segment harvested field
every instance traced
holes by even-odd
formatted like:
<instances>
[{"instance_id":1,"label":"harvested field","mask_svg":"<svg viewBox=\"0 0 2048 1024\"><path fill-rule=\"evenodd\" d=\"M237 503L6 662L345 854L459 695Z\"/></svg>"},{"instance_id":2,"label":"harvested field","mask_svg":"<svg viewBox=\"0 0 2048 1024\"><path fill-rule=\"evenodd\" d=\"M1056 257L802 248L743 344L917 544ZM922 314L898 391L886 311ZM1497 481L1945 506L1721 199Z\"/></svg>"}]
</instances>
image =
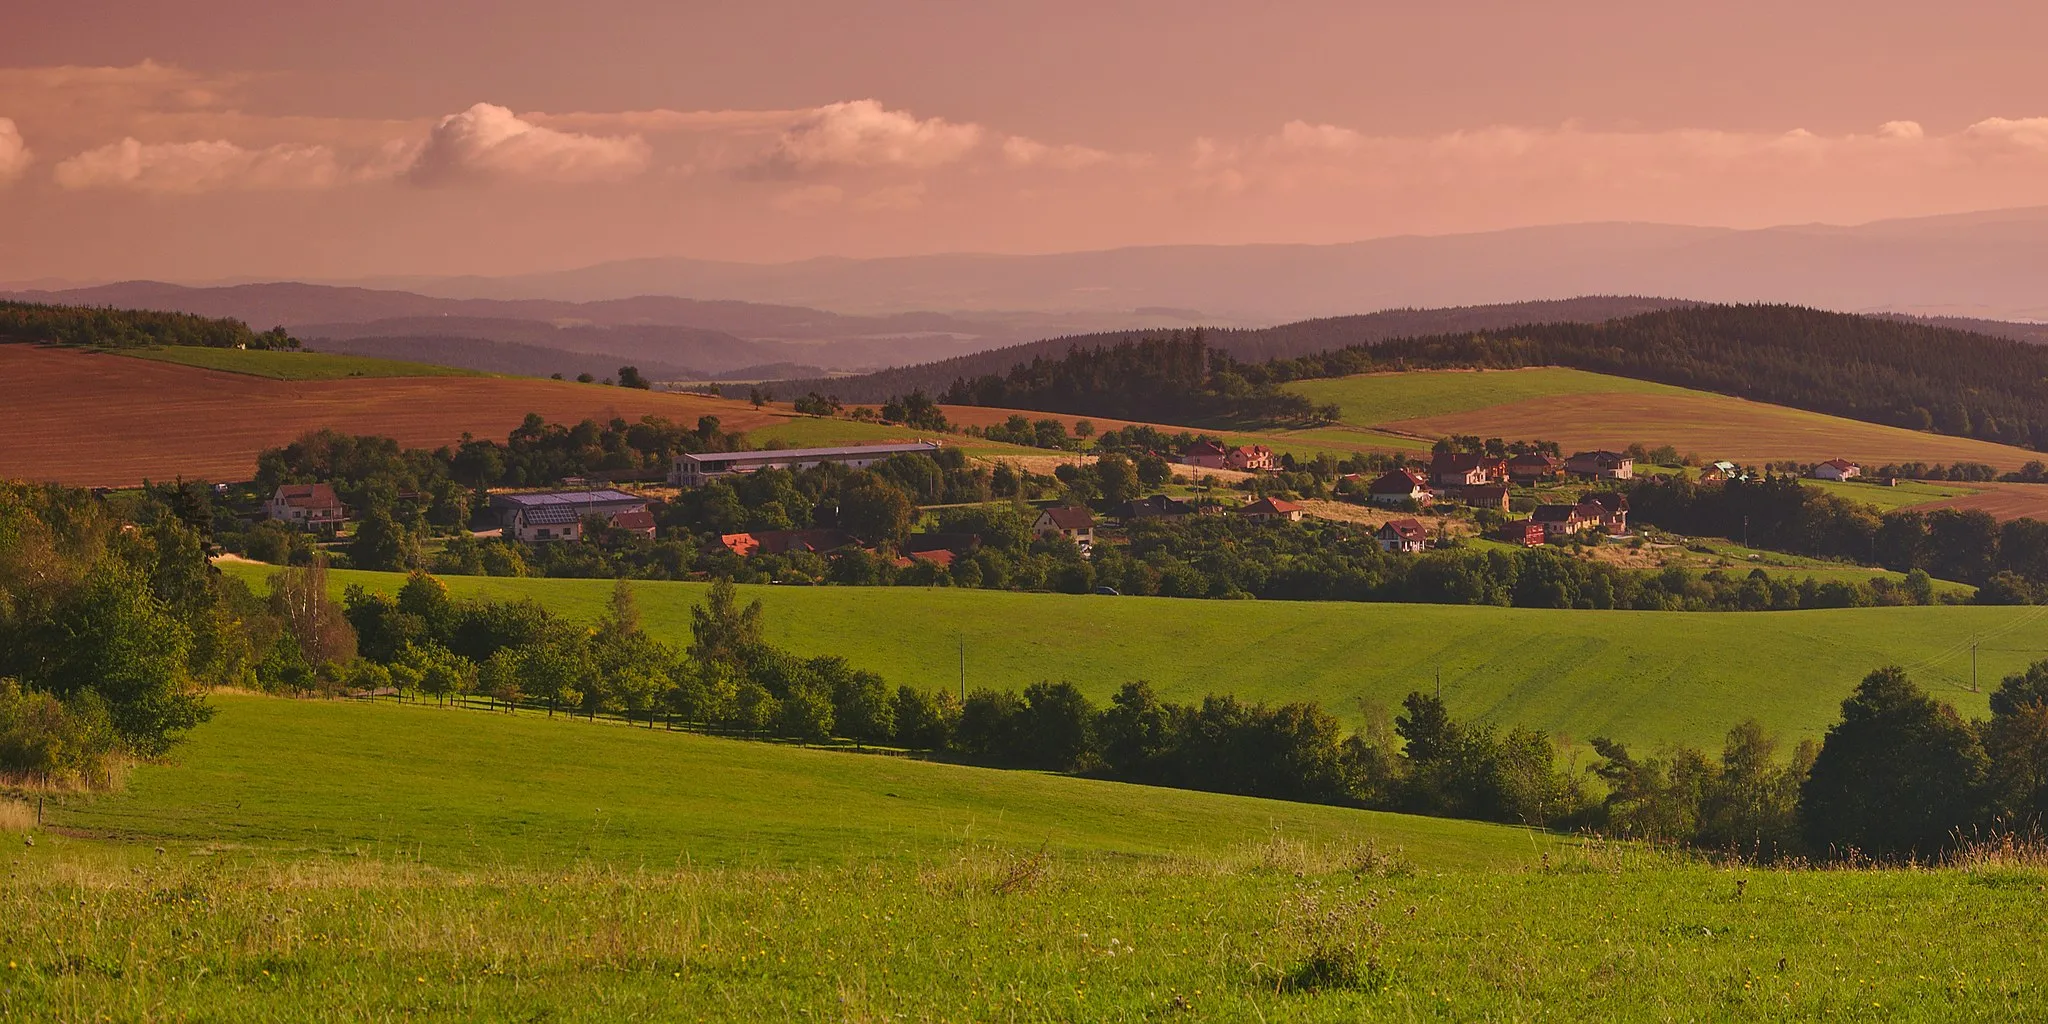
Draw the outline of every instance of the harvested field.
<instances>
[{"instance_id":1,"label":"harvested field","mask_svg":"<svg viewBox=\"0 0 2048 1024\"><path fill-rule=\"evenodd\" d=\"M75 350L6 343L0 350L0 477L55 481L77 486L117 486L176 477L233 480L251 476L257 454L316 428L392 436L408 446L436 446L457 441L463 432L501 440L530 411L559 422L659 414L687 424L706 414L719 416L727 428L751 429L786 421L788 416L754 409L746 402L527 378L455 377L286 381Z\"/></svg>"},{"instance_id":2,"label":"harvested field","mask_svg":"<svg viewBox=\"0 0 2048 1024\"><path fill-rule=\"evenodd\" d=\"M1940 508L1949 508L1986 511L2001 521L2024 517L2048 521L2048 484L2010 483L1969 483L1972 493L1906 506L1921 511Z\"/></svg>"},{"instance_id":3,"label":"harvested field","mask_svg":"<svg viewBox=\"0 0 2048 1024\"><path fill-rule=\"evenodd\" d=\"M1811 463L1838 456L1871 465L1889 462L1982 462L2006 471L2042 457L2039 452L1981 441L1907 430L1699 392L1671 394L1605 393L1542 397L1479 409L1383 424L1391 429L1437 436L1457 434L1555 440L1569 449L1598 447L1619 448L1638 442L1654 447L1668 443L1682 451L1749 464L1789 460Z\"/></svg>"},{"instance_id":4,"label":"harvested field","mask_svg":"<svg viewBox=\"0 0 2048 1024\"><path fill-rule=\"evenodd\" d=\"M1418 519L1429 530L1433 538L1440 530L1454 536L1469 536L1477 534L1477 527L1471 520L1431 515L1427 513L1410 513L1376 507L1322 499L1306 499L1300 502L1307 516L1329 521L1348 523L1376 528L1391 520L1410 518Z\"/></svg>"}]
</instances>

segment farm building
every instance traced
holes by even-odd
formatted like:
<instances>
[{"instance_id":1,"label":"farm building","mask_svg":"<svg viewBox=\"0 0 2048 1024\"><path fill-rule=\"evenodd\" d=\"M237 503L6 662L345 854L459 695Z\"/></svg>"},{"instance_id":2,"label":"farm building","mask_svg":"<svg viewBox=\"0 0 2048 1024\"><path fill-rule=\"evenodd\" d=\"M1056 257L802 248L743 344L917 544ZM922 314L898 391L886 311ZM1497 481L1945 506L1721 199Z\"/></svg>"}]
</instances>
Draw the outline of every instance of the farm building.
<instances>
[{"instance_id":1,"label":"farm building","mask_svg":"<svg viewBox=\"0 0 2048 1024\"><path fill-rule=\"evenodd\" d=\"M1186 447L1181 454L1183 464L1193 467L1216 469L1226 468L1228 449L1219 442L1211 440L1200 440Z\"/></svg>"},{"instance_id":2,"label":"farm building","mask_svg":"<svg viewBox=\"0 0 2048 1024\"><path fill-rule=\"evenodd\" d=\"M624 528L653 530L653 523L644 498L621 491L607 489L588 491L567 491L495 494L490 499L491 509L498 515L506 536L524 542L576 541L582 539L582 519L586 516L600 516ZM626 524L615 522L620 515L627 515Z\"/></svg>"},{"instance_id":3,"label":"farm building","mask_svg":"<svg viewBox=\"0 0 2048 1024\"><path fill-rule=\"evenodd\" d=\"M807 529L801 530L760 531L721 535L709 551L722 547L743 558L758 554L778 555L793 552L823 553L856 544L856 540L851 535L835 529Z\"/></svg>"},{"instance_id":4,"label":"farm building","mask_svg":"<svg viewBox=\"0 0 2048 1024\"><path fill-rule=\"evenodd\" d=\"M1250 472L1271 471L1278 467L1273 453L1268 447L1261 445L1232 447L1225 455L1225 468L1238 471Z\"/></svg>"},{"instance_id":5,"label":"farm building","mask_svg":"<svg viewBox=\"0 0 2048 1024\"><path fill-rule=\"evenodd\" d=\"M1245 505L1236 511L1250 522L1265 522L1278 521L1299 522L1303 516L1303 506L1277 498L1267 497Z\"/></svg>"},{"instance_id":6,"label":"farm building","mask_svg":"<svg viewBox=\"0 0 2048 1024\"><path fill-rule=\"evenodd\" d=\"M1095 523L1093 513L1085 507L1071 506L1043 509L1031 527L1036 536L1062 536L1085 548L1092 546Z\"/></svg>"},{"instance_id":7,"label":"farm building","mask_svg":"<svg viewBox=\"0 0 2048 1024\"><path fill-rule=\"evenodd\" d=\"M1412 518L1390 520L1382 525L1373 535L1382 550L1391 553L1420 553L1426 548L1428 537L1427 530L1419 520Z\"/></svg>"},{"instance_id":8,"label":"farm building","mask_svg":"<svg viewBox=\"0 0 2048 1024\"><path fill-rule=\"evenodd\" d=\"M1194 513L1193 505L1169 497L1163 494L1158 494L1128 502L1124 508L1122 518L1129 520L1135 520L1149 518L1176 518Z\"/></svg>"},{"instance_id":9,"label":"farm building","mask_svg":"<svg viewBox=\"0 0 2048 1024\"><path fill-rule=\"evenodd\" d=\"M1550 455L1541 453L1525 453L1508 459L1506 469L1509 480L1514 483L1527 485L1553 480L1562 473L1562 461Z\"/></svg>"},{"instance_id":10,"label":"farm building","mask_svg":"<svg viewBox=\"0 0 2048 1024\"><path fill-rule=\"evenodd\" d=\"M1820 463L1813 468L1811 475L1815 478L1840 482L1861 477L1861 467L1855 463L1837 458Z\"/></svg>"},{"instance_id":11,"label":"farm building","mask_svg":"<svg viewBox=\"0 0 2048 1024\"><path fill-rule=\"evenodd\" d=\"M1711 463L1701 468L1699 478L1701 482L1723 482L1740 477L1740 471L1734 463L1724 460Z\"/></svg>"},{"instance_id":12,"label":"farm building","mask_svg":"<svg viewBox=\"0 0 2048 1024\"><path fill-rule=\"evenodd\" d=\"M1441 452L1432 458L1429 474L1432 482L1439 487L1466 487L1479 486L1505 478L1507 470L1506 460L1474 452Z\"/></svg>"},{"instance_id":13,"label":"farm building","mask_svg":"<svg viewBox=\"0 0 2048 1024\"><path fill-rule=\"evenodd\" d=\"M1565 461L1565 469L1568 473L1600 479L1633 479L1634 459L1626 454L1603 450L1576 452Z\"/></svg>"},{"instance_id":14,"label":"farm building","mask_svg":"<svg viewBox=\"0 0 2048 1024\"><path fill-rule=\"evenodd\" d=\"M330 484L324 483L279 485L263 509L268 518L302 528L332 533L346 520L345 508Z\"/></svg>"},{"instance_id":15,"label":"farm building","mask_svg":"<svg viewBox=\"0 0 2048 1024\"><path fill-rule=\"evenodd\" d=\"M732 474L747 473L769 468L800 470L827 463L837 463L860 469L897 454L935 455L942 447L938 442L919 441L870 445L712 453L682 453L675 457L668 479L670 483L682 486L697 486L709 480Z\"/></svg>"},{"instance_id":16,"label":"farm building","mask_svg":"<svg viewBox=\"0 0 2048 1024\"><path fill-rule=\"evenodd\" d=\"M1497 534L1497 538L1502 541L1527 547L1538 547L1545 543L1547 535L1544 525L1531 519L1513 521L1502 525Z\"/></svg>"},{"instance_id":17,"label":"farm building","mask_svg":"<svg viewBox=\"0 0 2048 1024\"><path fill-rule=\"evenodd\" d=\"M1427 505L1432 499L1432 495L1420 476L1405 468L1398 468L1385 473L1368 485L1368 500L1373 504L1396 506L1412 501L1419 505Z\"/></svg>"},{"instance_id":18,"label":"farm building","mask_svg":"<svg viewBox=\"0 0 2048 1024\"><path fill-rule=\"evenodd\" d=\"M1481 485L1454 488L1454 496L1465 504L1478 508L1489 508L1504 512L1508 511L1510 506L1509 487L1503 483L1489 483Z\"/></svg>"}]
</instances>

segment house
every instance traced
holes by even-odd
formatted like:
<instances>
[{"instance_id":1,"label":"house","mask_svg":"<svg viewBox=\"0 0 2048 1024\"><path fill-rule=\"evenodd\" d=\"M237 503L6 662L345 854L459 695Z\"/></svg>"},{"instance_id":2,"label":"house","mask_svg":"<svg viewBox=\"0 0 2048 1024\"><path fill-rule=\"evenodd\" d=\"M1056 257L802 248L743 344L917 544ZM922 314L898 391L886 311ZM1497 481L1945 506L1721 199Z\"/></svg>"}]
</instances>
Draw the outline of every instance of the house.
<instances>
[{"instance_id":1,"label":"house","mask_svg":"<svg viewBox=\"0 0 2048 1024\"><path fill-rule=\"evenodd\" d=\"M1181 453L1181 461L1188 466L1213 469L1227 468L1228 449L1219 442L1211 440L1201 440L1190 445Z\"/></svg>"},{"instance_id":2,"label":"house","mask_svg":"<svg viewBox=\"0 0 2048 1024\"><path fill-rule=\"evenodd\" d=\"M1702 483L1715 482L1724 482L1741 477L1739 469L1734 463L1723 460L1714 462L1701 468L1699 478Z\"/></svg>"},{"instance_id":3,"label":"house","mask_svg":"<svg viewBox=\"0 0 2048 1024\"><path fill-rule=\"evenodd\" d=\"M1281 520L1292 522L1301 522L1304 511L1302 506L1285 500L1267 497L1238 508L1238 514L1251 522L1257 523Z\"/></svg>"},{"instance_id":4,"label":"house","mask_svg":"<svg viewBox=\"0 0 2048 1024\"><path fill-rule=\"evenodd\" d=\"M1441 452L1433 456L1429 473L1431 481L1439 487L1465 487L1482 485L1505 478L1507 468L1506 460L1473 452Z\"/></svg>"},{"instance_id":5,"label":"house","mask_svg":"<svg viewBox=\"0 0 2048 1024\"><path fill-rule=\"evenodd\" d=\"M1247 472L1272 471L1278 467L1271 449L1261 445L1232 447L1225 455L1225 468Z\"/></svg>"},{"instance_id":6,"label":"house","mask_svg":"<svg viewBox=\"0 0 2048 1024\"><path fill-rule=\"evenodd\" d=\"M1581 510L1588 513L1605 533L1612 535L1626 534L1629 506L1626 496L1618 492L1598 492L1583 496L1580 505Z\"/></svg>"},{"instance_id":7,"label":"house","mask_svg":"<svg viewBox=\"0 0 2048 1024\"><path fill-rule=\"evenodd\" d=\"M1128 502L1124 508L1122 518L1129 520L1135 520L1151 518L1176 518L1191 514L1195 511L1191 505L1171 498L1163 494L1159 494Z\"/></svg>"},{"instance_id":8,"label":"house","mask_svg":"<svg viewBox=\"0 0 2048 1024\"><path fill-rule=\"evenodd\" d=\"M1426 548L1428 539L1427 530L1420 521L1414 518L1404 518L1387 521L1374 534L1375 539L1383 551L1391 553L1420 553Z\"/></svg>"},{"instance_id":9,"label":"house","mask_svg":"<svg viewBox=\"0 0 2048 1024\"><path fill-rule=\"evenodd\" d=\"M279 485L263 509L267 517L298 527L332 533L346 520L345 508L330 484L324 483Z\"/></svg>"},{"instance_id":10,"label":"house","mask_svg":"<svg viewBox=\"0 0 2048 1024\"><path fill-rule=\"evenodd\" d=\"M1634 459L1626 454L1603 450L1576 452L1565 461L1565 469L1568 473L1600 479L1632 479Z\"/></svg>"},{"instance_id":11,"label":"house","mask_svg":"<svg viewBox=\"0 0 2048 1024\"><path fill-rule=\"evenodd\" d=\"M1816 465L1810 474L1815 478L1840 482L1860 477L1861 473L1860 466L1852 462L1837 458Z\"/></svg>"},{"instance_id":12,"label":"house","mask_svg":"<svg viewBox=\"0 0 2048 1024\"><path fill-rule=\"evenodd\" d=\"M1033 534L1043 537L1056 536L1066 537L1085 549L1092 546L1095 520L1091 511L1085 507L1070 506L1043 509L1032 525Z\"/></svg>"},{"instance_id":13,"label":"house","mask_svg":"<svg viewBox=\"0 0 2048 1024\"><path fill-rule=\"evenodd\" d=\"M857 541L850 535L837 529L807 529L801 530L761 531L722 535L708 548L712 550L722 547L743 558L758 554L778 555L793 552L823 553L854 545Z\"/></svg>"},{"instance_id":14,"label":"house","mask_svg":"<svg viewBox=\"0 0 2048 1024\"><path fill-rule=\"evenodd\" d=\"M775 468L796 471L834 462L859 470L894 455L905 454L935 455L942 447L938 442L918 441L869 445L711 453L683 453L675 456L667 481L678 486L698 486L710 480L730 475Z\"/></svg>"},{"instance_id":15,"label":"house","mask_svg":"<svg viewBox=\"0 0 2048 1024\"><path fill-rule=\"evenodd\" d=\"M1509 487L1503 483L1490 483L1482 485L1460 487L1455 490L1455 498L1475 508L1489 508L1504 512L1508 511L1510 506Z\"/></svg>"},{"instance_id":16,"label":"house","mask_svg":"<svg viewBox=\"0 0 2048 1024\"><path fill-rule=\"evenodd\" d=\"M1517 484L1531 485L1555 479L1562 471L1562 462L1554 456L1542 453L1523 453L1507 460L1507 474L1510 481Z\"/></svg>"},{"instance_id":17,"label":"house","mask_svg":"<svg viewBox=\"0 0 2048 1024\"><path fill-rule=\"evenodd\" d=\"M609 518L609 524L612 528L624 531L642 538L652 540L656 535L656 522L651 511L644 507L636 509L629 509L612 514Z\"/></svg>"},{"instance_id":18,"label":"house","mask_svg":"<svg viewBox=\"0 0 2048 1024\"><path fill-rule=\"evenodd\" d=\"M1538 547L1545 543L1548 534L1544 525L1531 519L1508 522L1500 527L1496 537L1502 541L1527 547Z\"/></svg>"},{"instance_id":19,"label":"house","mask_svg":"<svg viewBox=\"0 0 2048 1024\"><path fill-rule=\"evenodd\" d=\"M970 556L981 549L983 542L979 535L971 533L914 533L907 536L900 547L901 553L914 557L936 553L946 553L948 565L953 556Z\"/></svg>"},{"instance_id":20,"label":"house","mask_svg":"<svg viewBox=\"0 0 2048 1024\"><path fill-rule=\"evenodd\" d=\"M1598 512L1592 512L1592 519L1588 519L1588 507L1582 504L1543 504L1537 506L1532 514L1531 521L1544 530L1546 537L1579 533L1598 521Z\"/></svg>"},{"instance_id":21,"label":"house","mask_svg":"<svg viewBox=\"0 0 2048 1024\"><path fill-rule=\"evenodd\" d=\"M586 516L599 516L619 526L618 517L627 514L628 529L649 531L644 536L652 536L653 521L648 512L646 500L635 495L614 489L496 494L490 498L491 508L499 517L505 535L526 543L582 540L582 519Z\"/></svg>"},{"instance_id":22,"label":"house","mask_svg":"<svg viewBox=\"0 0 2048 1024\"><path fill-rule=\"evenodd\" d=\"M1385 473L1368 485L1368 500L1376 505L1398 506L1411 501L1419 505L1426 505L1432 500L1433 496L1421 477L1407 468L1398 468Z\"/></svg>"}]
</instances>

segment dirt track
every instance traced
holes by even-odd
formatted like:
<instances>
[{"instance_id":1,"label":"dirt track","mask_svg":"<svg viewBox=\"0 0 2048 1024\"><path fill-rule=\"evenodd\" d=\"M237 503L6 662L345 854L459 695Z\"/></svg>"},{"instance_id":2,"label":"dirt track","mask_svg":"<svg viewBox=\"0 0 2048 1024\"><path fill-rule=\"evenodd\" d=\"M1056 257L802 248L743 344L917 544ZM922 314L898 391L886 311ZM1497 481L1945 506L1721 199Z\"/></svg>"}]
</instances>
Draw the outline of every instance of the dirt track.
<instances>
[{"instance_id":1,"label":"dirt track","mask_svg":"<svg viewBox=\"0 0 2048 1024\"><path fill-rule=\"evenodd\" d=\"M748 429L785 421L789 416L756 410L745 402L535 379L474 377L374 378L292 382L198 369L121 356L0 343L0 476L82 486L117 486L176 477L237 481L253 474L257 453L317 428L391 436L408 446L436 446L457 441L464 432L500 440L531 411L557 422L660 415L691 425L703 414L718 415L726 429Z\"/></svg>"}]
</instances>

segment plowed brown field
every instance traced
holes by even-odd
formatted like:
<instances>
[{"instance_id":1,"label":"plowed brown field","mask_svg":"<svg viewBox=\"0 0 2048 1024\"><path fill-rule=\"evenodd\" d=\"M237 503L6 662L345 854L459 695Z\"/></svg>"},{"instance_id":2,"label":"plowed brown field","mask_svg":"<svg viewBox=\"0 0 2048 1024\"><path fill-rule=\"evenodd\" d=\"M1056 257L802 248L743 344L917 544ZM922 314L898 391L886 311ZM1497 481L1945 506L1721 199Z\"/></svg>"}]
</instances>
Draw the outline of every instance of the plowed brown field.
<instances>
[{"instance_id":1,"label":"plowed brown field","mask_svg":"<svg viewBox=\"0 0 2048 1024\"><path fill-rule=\"evenodd\" d=\"M2027 518L2048 521L2048 484L2008 483L1971 483L1964 486L1979 490L1975 493L1912 506L1916 510L1947 508L1984 510L2000 520Z\"/></svg>"},{"instance_id":2,"label":"plowed brown field","mask_svg":"<svg viewBox=\"0 0 2048 1024\"><path fill-rule=\"evenodd\" d=\"M464 432L500 440L531 411L558 423L656 414L687 424L706 414L718 416L726 429L752 429L787 421L788 414L757 410L746 402L527 378L366 378L289 382L106 354L0 343L0 477L60 482L80 486L115 486L180 477L220 480L244 480L253 474L257 453L317 428L390 436L409 446L436 446L457 441Z\"/></svg>"}]
</instances>

